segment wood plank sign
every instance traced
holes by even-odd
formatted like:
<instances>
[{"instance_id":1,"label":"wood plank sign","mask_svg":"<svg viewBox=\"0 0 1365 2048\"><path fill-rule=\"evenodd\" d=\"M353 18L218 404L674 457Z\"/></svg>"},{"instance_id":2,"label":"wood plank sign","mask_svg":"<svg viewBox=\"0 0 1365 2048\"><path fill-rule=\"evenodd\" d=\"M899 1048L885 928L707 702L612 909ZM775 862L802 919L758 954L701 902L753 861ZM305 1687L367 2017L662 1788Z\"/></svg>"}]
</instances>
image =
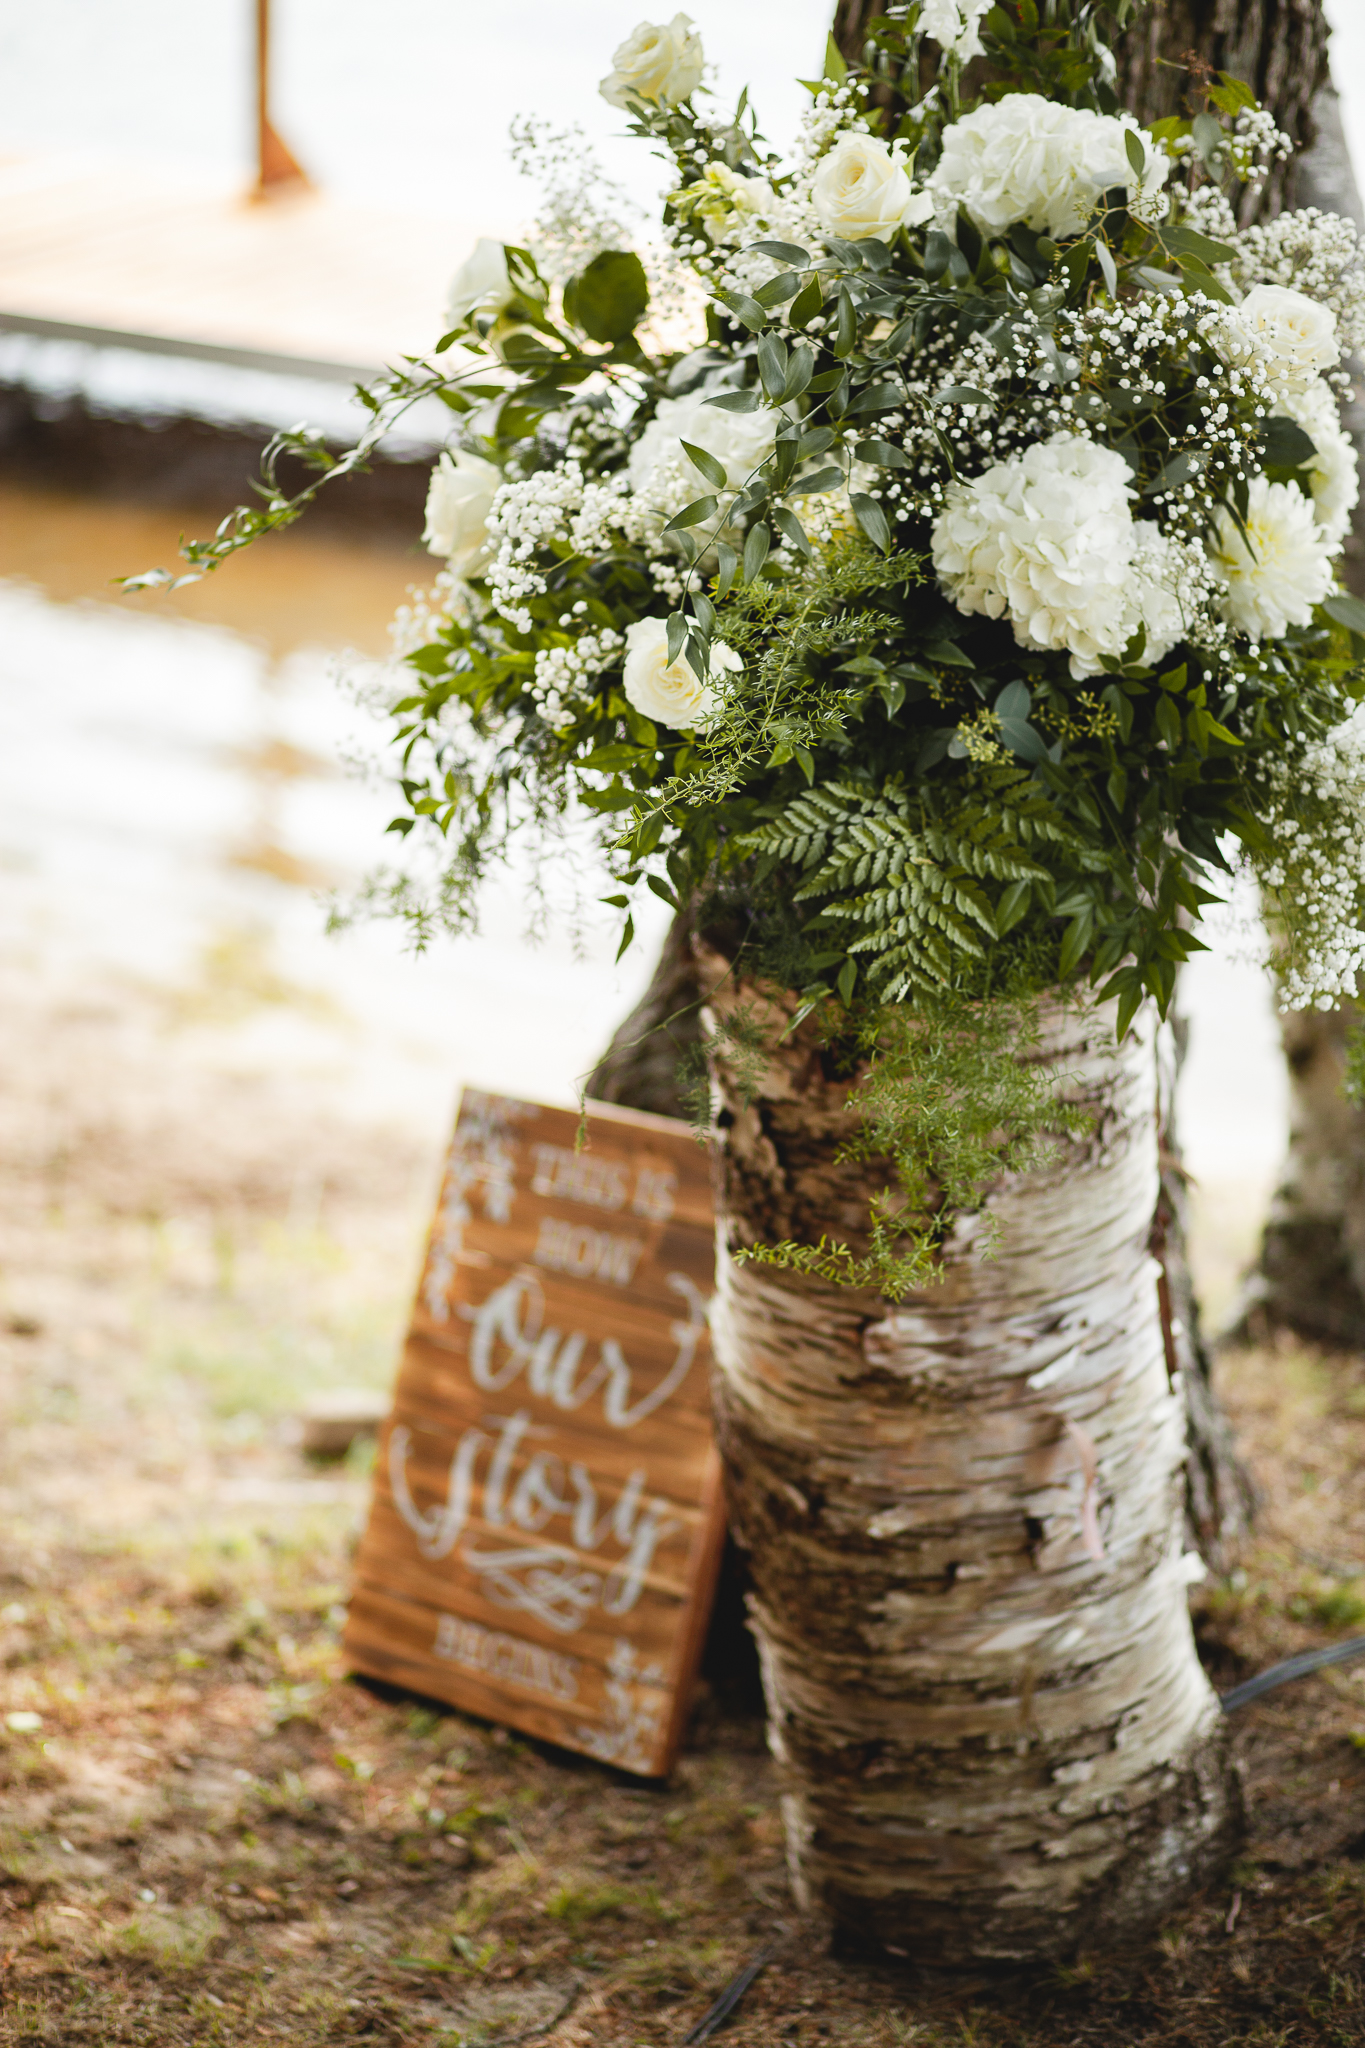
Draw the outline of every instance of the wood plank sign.
<instances>
[{"instance_id":1,"label":"wood plank sign","mask_svg":"<svg viewBox=\"0 0 1365 2048\"><path fill-rule=\"evenodd\" d=\"M707 1307L715 1261L707 1157L682 1122L591 1104L585 1148L575 1149L579 1120L572 1112L465 1090L390 1417L381 1434L372 1511L358 1557L344 1646L351 1666L645 1776L666 1774L677 1750L714 1589L725 1522L709 1410Z\"/></svg>"}]
</instances>

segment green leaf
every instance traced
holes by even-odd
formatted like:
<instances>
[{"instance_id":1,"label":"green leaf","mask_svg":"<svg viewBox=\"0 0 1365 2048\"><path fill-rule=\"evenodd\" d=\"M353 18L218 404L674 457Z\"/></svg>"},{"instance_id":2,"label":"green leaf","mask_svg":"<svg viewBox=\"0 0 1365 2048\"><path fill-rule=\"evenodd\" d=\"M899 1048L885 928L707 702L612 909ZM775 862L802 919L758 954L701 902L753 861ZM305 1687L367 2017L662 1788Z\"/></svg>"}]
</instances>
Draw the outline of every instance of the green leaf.
<instances>
[{"instance_id":1,"label":"green leaf","mask_svg":"<svg viewBox=\"0 0 1365 2048\"><path fill-rule=\"evenodd\" d=\"M1253 91L1245 82L1224 71L1217 73L1218 85L1208 88L1208 98L1224 112L1232 116L1243 110L1256 108L1259 104Z\"/></svg>"},{"instance_id":2,"label":"green leaf","mask_svg":"<svg viewBox=\"0 0 1365 2048\"><path fill-rule=\"evenodd\" d=\"M1064 933L1059 956L1059 977L1066 980L1078 964L1089 942L1092 929L1092 916L1088 909L1073 918Z\"/></svg>"},{"instance_id":3,"label":"green leaf","mask_svg":"<svg viewBox=\"0 0 1365 2048\"><path fill-rule=\"evenodd\" d=\"M1334 621L1345 627L1357 636L1365 638L1365 600L1343 593L1337 593L1325 600L1320 608Z\"/></svg>"},{"instance_id":4,"label":"green leaf","mask_svg":"<svg viewBox=\"0 0 1365 2048\"><path fill-rule=\"evenodd\" d=\"M1111 252L1103 238L1097 238L1095 244L1095 252L1105 282L1105 286L1112 300L1118 298L1118 272Z\"/></svg>"},{"instance_id":5,"label":"green leaf","mask_svg":"<svg viewBox=\"0 0 1365 2048\"><path fill-rule=\"evenodd\" d=\"M841 85L848 77L848 67L831 32L827 37L823 77Z\"/></svg>"},{"instance_id":6,"label":"green leaf","mask_svg":"<svg viewBox=\"0 0 1365 2048\"><path fill-rule=\"evenodd\" d=\"M891 410L906 405L905 396L897 386L884 382L869 386L860 391L848 406L848 412L853 415Z\"/></svg>"},{"instance_id":7,"label":"green leaf","mask_svg":"<svg viewBox=\"0 0 1365 2048\"><path fill-rule=\"evenodd\" d=\"M813 275L808 278L801 291L791 305L788 315L789 324L804 329L814 317L823 310L823 289L819 278Z\"/></svg>"},{"instance_id":8,"label":"green leaf","mask_svg":"<svg viewBox=\"0 0 1365 2048\"><path fill-rule=\"evenodd\" d=\"M621 940L616 957L618 963L632 943L634 936L633 915L627 915Z\"/></svg>"},{"instance_id":9,"label":"green leaf","mask_svg":"<svg viewBox=\"0 0 1365 2048\"><path fill-rule=\"evenodd\" d=\"M1186 254L1198 257L1208 264L1229 262L1235 258L1237 252L1233 246L1181 225L1162 225L1157 232L1157 239L1164 248L1175 255Z\"/></svg>"},{"instance_id":10,"label":"green leaf","mask_svg":"<svg viewBox=\"0 0 1365 2048\"><path fill-rule=\"evenodd\" d=\"M814 373L815 357L811 349L802 343L792 353L786 379L778 398L780 403L786 404L806 390Z\"/></svg>"},{"instance_id":11,"label":"green leaf","mask_svg":"<svg viewBox=\"0 0 1365 2048\"><path fill-rule=\"evenodd\" d=\"M682 653L688 632L688 623L683 613L675 612L668 616L666 624L666 646L668 666L674 665Z\"/></svg>"},{"instance_id":12,"label":"green leaf","mask_svg":"<svg viewBox=\"0 0 1365 2048\"><path fill-rule=\"evenodd\" d=\"M776 334L764 334L758 343L757 356L761 380L767 396L775 402L780 400L786 383L788 358L785 345Z\"/></svg>"},{"instance_id":13,"label":"green leaf","mask_svg":"<svg viewBox=\"0 0 1365 2048\"><path fill-rule=\"evenodd\" d=\"M933 403L967 404L992 410L995 402L989 394L974 386L957 384L950 384L934 394Z\"/></svg>"},{"instance_id":14,"label":"green leaf","mask_svg":"<svg viewBox=\"0 0 1365 2048\"><path fill-rule=\"evenodd\" d=\"M796 267L805 268L811 262L810 253L798 245L777 240L765 240L749 246L751 251Z\"/></svg>"},{"instance_id":15,"label":"green leaf","mask_svg":"<svg viewBox=\"0 0 1365 2048\"><path fill-rule=\"evenodd\" d=\"M1163 694L1158 701L1155 713L1155 722L1159 733L1172 753L1180 747L1182 736L1182 727L1180 715L1171 697Z\"/></svg>"},{"instance_id":16,"label":"green leaf","mask_svg":"<svg viewBox=\"0 0 1365 2048\"><path fill-rule=\"evenodd\" d=\"M891 532L885 512L876 499L865 493L850 493L850 503L858 523L875 548L884 554L889 554L891 545Z\"/></svg>"},{"instance_id":17,"label":"green leaf","mask_svg":"<svg viewBox=\"0 0 1365 2048\"><path fill-rule=\"evenodd\" d=\"M753 295L757 303L768 309L773 309L796 297L802 288L802 279L797 273L785 272L757 287Z\"/></svg>"},{"instance_id":18,"label":"green leaf","mask_svg":"<svg viewBox=\"0 0 1365 2048\"><path fill-rule=\"evenodd\" d=\"M787 507L777 507L773 513L774 523L788 541L802 554L808 558L813 554L812 545L796 515Z\"/></svg>"},{"instance_id":19,"label":"green leaf","mask_svg":"<svg viewBox=\"0 0 1365 2048\"><path fill-rule=\"evenodd\" d=\"M1027 911L1032 893L1031 883L1021 880L1010 884L1002 893L995 914L997 935L1002 937L1020 921Z\"/></svg>"},{"instance_id":20,"label":"green leaf","mask_svg":"<svg viewBox=\"0 0 1365 2048\"><path fill-rule=\"evenodd\" d=\"M757 578L767 557L771 543L771 535L768 527L761 522L750 528L745 540L743 551L743 581L750 584Z\"/></svg>"},{"instance_id":21,"label":"green leaf","mask_svg":"<svg viewBox=\"0 0 1365 2048\"><path fill-rule=\"evenodd\" d=\"M853 451L855 459L878 466L899 469L909 469L912 465L902 449L881 439L873 438L858 444Z\"/></svg>"},{"instance_id":22,"label":"green leaf","mask_svg":"<svg viewBox=\"0 0 1365 2048\"><path fill-rule=\"evenodd\" d=\"M1123 131L1125 152L1129 163L1136 177L1141 180L1146 166L1146 151L1140 135L1131 127L1125 127Z\"/></svg>"},{"instance_id":23,"label":"green leaf","mask_svg":"<svg viewBox=\"0 0 1365 2048\"><path fill-rule=\"evenodd\" d=\"M664 533L678 531L703 523L715 514L718 503L717 497L709 495L691 502L671 519L663 529Z\"/></svg>"},{"instance_id":24,"label":"green leaf","mask_svg":"<svg viewBox=\"0 0 1365 2048\"><path fill-rule=\"evenodd\" d=\"M841 1000L846 1007L851 1003L856 986L857 976L857 963L850 958L845 960L837 977L836 986Z\"/></svg>"},{"instance_id":25,"label":"green leaf","mask_svg":"<svg viewBox=\"0 0 1365 2048\"><path fill-rule=\"evenodd\" d=\"M832 350L837 358L842 359L848 356L856 346L858 335L857 315L852 298L846 287L841 285L838 294L835 337Z\"/></svg>"},{"instance_id":26,"label":"green leaf","mask_svg":"<svg viewBox=\"0 0 1365 2048\"><path fill-rule=\"evenodd\" d=\"M646 879L648 888L671 908L676 911L680 909L678 897L668 883L658 876L650 874Z\"/></svg>"},{"instance_id":27,"label":"green leaf","mask_svg":"<svg viewBox=\"0 0 1365 2048\"><path fill-rule=\"evenodd\" d=\"M747 294L716 287L713 295L730 310L740 322L752 332L759 332L767 324L767 315L763 307Z\"/></svg>"},{"instance_id":28,"label":"green leaf","mask_svg":"<svg viewBox=\"0 0 1365 2048\"><path fill-rule=\"evenodd\" d=\"M759 409L761 401L756 391L750 387L742 390L724 393L706 400L706 404L729 412L741 414L751 413Z\"/></svg>"},{"instance_id":29,"label":"green leaf","mask_svg":"<svg viewBox=\"0 0 1365 2048\"><path fill-rule=\"evenodd\" d=\"M844 470L835 466L826 466L809 475L795 479L788 488L787 495L794 496L812 493L822 493L835 488L844 482Z\"/></svg>"},{"instance_id":30,"label":"green leaf","mask_svg":"<svg viewBox=\"0 0 1365 2048\"><path fill-rule=\"evenodd\" d=\"M1297 468L1312 460L1317 452L1315 442L1296 422L1282 415L1273 415L1264 422L1265 451L1264 458L1268 465L1280 468Z\"/></svg>"},{"instance_id":31,"label":"green leaf","mask_svg":"<svg viewBox=\"0 0 1365 2048\"><path fill-rule=\"evenodd\" d=\"M715 585L715 592L718 602L726 597L734 584L739 565L739 557L735 549L724 541L717 541L715 550L717 559L717 575Z\"/></svg>"},{"instance_id":32,"label":"green leaf","mask_svg":"<svg viewBox=\"0 0 1365 2048\"><path fill-rule=\"evenodd\" d=\"M724 465L709 451L683 439L679 442L692 464L716 491L723 490L727 484L727 473Z\"/></svg>"},{"instance_id":33,"label":"green leaf","mask_svg":"<svg viewBox=\"0 0 1365 2048\"><path fill-rule=\"evenodd\" d=\"M649 290L643 266L635 252L607 250L599 254L565 285L563 295L564 317L594 341L610 345L623 341L633 332L649 305Z\"/></svg>"}]
</instances>

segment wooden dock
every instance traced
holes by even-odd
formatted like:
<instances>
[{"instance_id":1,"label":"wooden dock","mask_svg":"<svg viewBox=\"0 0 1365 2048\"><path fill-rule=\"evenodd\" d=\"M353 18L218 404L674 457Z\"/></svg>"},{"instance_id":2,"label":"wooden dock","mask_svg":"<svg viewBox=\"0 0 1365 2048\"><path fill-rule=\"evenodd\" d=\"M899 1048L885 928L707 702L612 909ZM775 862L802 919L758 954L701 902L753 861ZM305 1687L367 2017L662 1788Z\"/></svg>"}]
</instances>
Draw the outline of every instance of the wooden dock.
<instances>
[{"instance_id":1,"label":"wooden dock","mask_svg":"<svg viewBox=\"0 0 1365 2048\"><path fill-rule=\"evenodd\" d=\"M425 352L439 336L448 279L485 226L471 220L436 220L340 203L317 191L294 189L260 202L202 176L63 158L0 160L0 328L58 338L167 349L240 365L270 363L325 377L378 367L401 354Z\"/></svg>"}]
</instances>

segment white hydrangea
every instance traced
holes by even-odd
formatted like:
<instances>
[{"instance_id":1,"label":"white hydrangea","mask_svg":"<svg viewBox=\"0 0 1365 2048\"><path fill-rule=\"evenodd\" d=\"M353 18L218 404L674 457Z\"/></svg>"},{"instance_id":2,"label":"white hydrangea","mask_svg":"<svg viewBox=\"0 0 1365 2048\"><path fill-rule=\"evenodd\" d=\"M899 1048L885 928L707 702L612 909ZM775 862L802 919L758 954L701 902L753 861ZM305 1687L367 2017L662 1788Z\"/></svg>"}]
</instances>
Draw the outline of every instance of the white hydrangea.
<instances>
[{"instance_id":1,"label":"white hydrangea","mask_svg":"<svg viewBox=\"0 0 1365 2048\"><path fill-rule=\"evenodd\" d=\"M1319 527L1311 501L1293 485L1270 482L1262 475L1250 482L1246 528L1251 550L1226 506L1214 509L1215 536L1210 543L1210 558L1221 585L1220 609L1230 625L1253 640L1282 637L1290 625L1307 625L1313 609L1333 591L1332 548Z\"/></svg>"},{"instance_id":2,"label":"white hydrangea","mask_svg":"<svg viewBox=\"0 0 1365 2048\"><path fill-rule=\"evenodd\" d=\"M1317 521L1328 541L1340 543L1349 529L1353 511L1359 499L1358 459L1353 441L1343 427L1334 395L1323 380L1318 377L1299 391L1282 393L1277 410L1300 426L1315 443L1315 456L1300 469L1312 497Z\"/></svg>"},{"instance_id":3,"label":"white hydrangea","mask_svg":"<svg viewBox=\"0 0 1365 2048\"><path fill-rule=\"evenodd\" d=\"M1123 187L1135 209L1158 193L1170 172L1170 159L1130 117L1110 117L1060 105L1036 94L1014 93L995 103L981 106L946 128L941 157L928 183L946 202L962 206L984 232L1000 233L1018 221L1055 237L1081 233L1104 191ZM1145 163L1140 192L1126 154L1124 131L1135 133L1144 145Z\"/></svg>"},{"instance_id":4,"label":"white hydrangea","mask_svg":"<svg viewBox=\"0 0 1365 2048\"><path fill-rule=\"evenodd\" d=\"M1298 290L1275 284L1255 284L1240 304L1221 311L1208 330L1216 350L1228 366L1258 369L1278 393L1301 390L1323 370L1334 368L1341 354L1332 310Z\"/></svg>"},{"instance_id":5,"label":"white hydrangea","mask_svg":"<svg viewBox=\"0 0 1365 2048\"><path fill-rule=\"evenodd\" d=\"M1129 507L1135 492L1123 457L1064 431L965 483L952 484L932 532L933 560L941 585L962 612L1009 618L1020 646L1068 651L1074 677L1093 675L1120 655L1139 621L1147 627L1147 655L1157 660L1183 633L1176 568L1164 535L1136 528Z\"/></svg>"},{"instance_id":6,"label":"white hydrangea","mask_svg":"<svg viewBox=\"0 0 1365 2048\"><path fill-rule=\"evenodd\" d=\"M948 54L962 64L985 53L979 32L980 20L989 10L994 0L924 0L919 19L919 29L937 42Z\"/></svg>"}]
</instances>

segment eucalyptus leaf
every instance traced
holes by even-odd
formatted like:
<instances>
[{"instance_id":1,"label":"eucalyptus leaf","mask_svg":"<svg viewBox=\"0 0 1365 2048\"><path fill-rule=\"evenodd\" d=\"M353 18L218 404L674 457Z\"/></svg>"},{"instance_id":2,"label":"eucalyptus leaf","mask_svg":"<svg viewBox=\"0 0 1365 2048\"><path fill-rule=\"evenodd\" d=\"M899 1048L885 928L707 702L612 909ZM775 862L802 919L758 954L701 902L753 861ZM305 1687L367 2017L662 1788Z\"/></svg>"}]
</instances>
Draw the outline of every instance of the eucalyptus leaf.
<instances>
[{"instance_id":1,"label":"eucalyptus leaf","mask_svg":"<svg viewBox=\"0 0 1365 2048\"><path fill-rule=\"evenodd\" d=\"M564 318L596 342L610 344L619 343L632 333L649 306L649 289L641 259L632 251L602 251L565 284L563 294Z\"/></svg>"}]
</instances>

